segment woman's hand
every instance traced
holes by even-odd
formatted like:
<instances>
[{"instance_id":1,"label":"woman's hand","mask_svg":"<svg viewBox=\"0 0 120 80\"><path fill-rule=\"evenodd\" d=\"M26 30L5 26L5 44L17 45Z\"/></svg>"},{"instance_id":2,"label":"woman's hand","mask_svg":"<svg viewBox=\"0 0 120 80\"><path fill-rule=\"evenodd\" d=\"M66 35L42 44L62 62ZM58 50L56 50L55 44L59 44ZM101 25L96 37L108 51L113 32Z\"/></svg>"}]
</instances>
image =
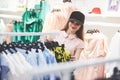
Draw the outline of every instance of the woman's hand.
<instances>
[{"instance_id":1,"label":"woman's hand","mask_svg":"<svg viewBox=\"0 0 120 80\"><path fill-rule=\"evenodd\" d=\"M75 56L71 56L70 62L71 61L75 61L76 59L76 57Z\"/></svg>"},{"instance_id":2,"label":"woman's hand","mask_svg":"<svg viewBox=\"0 0 120 80\"><path fill-rule=\"evenodd\" d=\"M75 57L74 55L75 59L75 60L79 60L81 52L82 52L83 48L78 48L75 53Z\"/></svg>"}]
</instances>

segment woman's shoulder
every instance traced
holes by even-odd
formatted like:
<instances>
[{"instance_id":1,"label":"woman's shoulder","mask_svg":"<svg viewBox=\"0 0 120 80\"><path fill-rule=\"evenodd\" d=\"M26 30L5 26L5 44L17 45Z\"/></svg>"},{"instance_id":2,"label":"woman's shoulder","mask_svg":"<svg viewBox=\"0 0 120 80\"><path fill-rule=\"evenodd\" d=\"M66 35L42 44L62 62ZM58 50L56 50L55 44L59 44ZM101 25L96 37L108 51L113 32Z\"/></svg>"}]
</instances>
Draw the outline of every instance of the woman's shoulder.
<instances>
[{"instance_id":1,"label":"woman's shoulder","mask_svg":"<svg viewBox=\"0 0 120 80\"><path fill-rule=\"evenodd\" d=\"M77 44L78 46L76 47L80 48L84 48L84 41L78 38L77 42L79 43Z\"/></svg>"},{"instance_id":2,"label":"woman's shoulder","mask_svg":"<svg viewBox=\"0 0 120 80\"><path fill-rule=\"evenodd\" d=\"M76 42L80 45L84 45L84 41L82 39L78 38L76 38Z\"/></svg>"}]
</instances>

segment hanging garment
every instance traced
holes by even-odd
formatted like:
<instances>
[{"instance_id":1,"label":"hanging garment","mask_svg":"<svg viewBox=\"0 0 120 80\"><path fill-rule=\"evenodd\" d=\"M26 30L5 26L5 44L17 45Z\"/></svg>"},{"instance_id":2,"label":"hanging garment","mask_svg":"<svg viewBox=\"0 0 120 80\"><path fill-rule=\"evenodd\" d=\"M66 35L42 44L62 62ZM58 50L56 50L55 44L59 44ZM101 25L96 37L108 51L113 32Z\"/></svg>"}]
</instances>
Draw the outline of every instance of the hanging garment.
<instances>
[{"instance_id":1,"label":"hanging garment","mask_svg":"<svg viewBox=\"0 0 120 80\"><path fill-rule=\"evenodd\" d=\"M80 59L79 60L81 61L86 60L88 61L90 59L95 59L103 57L107 56L106 55L108 50L107 41L106 42L107 38L104 34L100 33L95 33L91 34L87 33L85 35L85 42L84 40L85 44L85 47L83 51L82 51L80 55ZM104 65L100 65L98 66L93 66L84 68L80 68L79 70L79 68L75 70L74 75L75 73L75 80L93 80L99 77L105 77L104 69Z\"/></svg>"},{"instance_id":2,"label":"hanging garment","mask_svg":"<svg viewBox=\"0 0 120 80\"><path fill-rule=\"evenodd\" d=\"M29 22L26 22L26 23L23 22L16 22L16 23L14 23L14 30L13 30L14 32L41 32L42 29L42 27L39 26L41 25L41 21L37 19L33 19L33 22L32 21L32 19ZM27 41L27 42L34 42L37 41L40 38L40 36L15 36L13 37L13 42L18 42L18 41L26 42ZM24 24L26 24L26 28L24 27ZM24 30L26 30L24 31ZM25 28L25 29L24 29Z\"/></svg>"},{"instance_id":3,"label":"hanging garment","mask_svg":"<svg viewBox=\"0 0 120 80\"><path fill-rule=\"evenodd\" d=\"M5 59L3 62L3 57L2 60L2 65L0 63L0 75L1 75L0 78L2 75L2 78L10 80L53 80L60 79L61 77L61 76L60 72L55 72L51 74L42 75L40 74L35 74L36 69L40 69L40 68L48 66L48 65L57 64L57 62L54 54L49 50L47 48L41 49L41 43L31 43L31 45L23 43L19 43L21 42L17 43L11 43L11 45L6 43L4 43L1 45L0 46L0 52L2 52L2 54L1 54ZM10 72L6 72L5 67L4 68L3 65L4 61L6 61L8 64L9 65L5 65L8 67L9 71ZM32 49L28 49L28 46L31 48ZM1 68L3 67L3 68L2 70ZM3 69L5 71L2 71ZM38 47L39 44L39 49ZM0 57L1 60L1 55ZM27 46L25 46L26 44ZM15 50L14 48L15 46ZM7 74L7 78L6 76ZM35 45L36 44L38 45ZM22 76L24 77L21 77Z\"/></svg>"},{"instance_id":4,"label":"hanging garment","mask_svg":"<svg viewBox=\"0 0 120 80\"><path fill-rule=\"evenodd\" d=\"M73 11L78 10L70 3L62 3L64 4L54 6L50 12L48 12L47 16L46 14L45 22L44 23L42 32L49 32L53 31L57 29L60 30L64 28L64 26L67 22L70 15Z\"/></svg>"},{"instance_id":5,"label":"hanging garment","mask_svg":"<svg viewBox=\"0 0 120 80\"><path fill-rule=\"evenodd\" d=\"M112 38L110 42L108 54L107 54L106 58L115 58L120 57L120 33L118 32L116 32ZM106 66L106 70L105 72L108 78L109 77L113 74L113 71L114 67L118 67L119 70L120 68L119 62L114 62L112 63L107 63Z\"/></svg>"},{"instance_id":6,"label":"hanging garment","mask_svg":"<svg viewBox=\"0 0 120 80\"><path fill-rule=\"evenodd\" d=\"M42 23L42 19L39 18L39 13L38 15L39 12L38 11L33 9L34 10L30 10L25 12L24 13L22 16L22 22L17 22L17 20L14 24L14 27L13 32L41 32L42 30L43 24ZM39 38L40 40L40 36L13 36L13 42L19 42L17 41L28 42L34 42L38 40Z\"/></svg>"},{"instance_id":7,"label":"hanging garment","mask_svg":"<svg viewBox=\"0 0 120 80\"><path fill-rule=\"evenodd\" d=\"M13 54L6 52L8 53L7 56L4 52L3 55L8 63L8 66L10 70L8 74L7 73L8 79L9 80L31 80L32 72L30 72L32 68L31 65L28 64L23 56L19 54L18 53L13 55ZM20 77L23 76L25 77Z\"/></svg>"},{"instance_id":8,"label":"hanging garment","mask_svg":"<svg viewBox=\"0 0 120 80\"><path fill-rule=\"evenodd\" d=\"M13 32L24 32L24 23L22 22L16 22L14 23ZM13 36L12 42L13 41L14 42L23 41L24 42L25 41L25 37L23 36Z\"/></svg>"},{"instance_id":9,"label":"hanging garment","mask_svg":"<svg viewBox=\"0 0 120 80\"><path fill-rule=\"evenodd\" d=\"M2 54L1 52L0 55L0 80L8 80L8 76L7 75L10 70L8 66L9 65L5 58Z\"/></svg>"},{"instance_id":10,"label":"hanging garment","mask_svg":"<svg viewBox=\"0 0 120 80\"><path fill-rule=\"evenodd\" d=\"M39 68L37 67L41 68L48 65L49 64L50 65L51 63L51 65L55 63L57 63L56 60L55 56L52 52L47 49L46 48L43 52L39 49L37 54L36 49L30 49L32 50L27 52L29 53L26 54L26 50L21 49L17 48L17 52L18 50L21 54L22 52L22 55L24 55L26 60L35 68ZM56 78L60 78L61 77L59 72L54 72L56 73L44 75L42 76L38 74L36 74L34 75L32 80L55 80Z\"/></svg>"},{"instance_id":11,"label":"hanging garment","mask_svg":"<svg viewBox=\"0 0 120 80\"><path fill-rule=\"evenodd\" d=\"M47 64L51 65L49 64L53 65L51 64L57 64L57 62L55 56L49 49L45 48L43 52L44 55L47 63ZM50 74L50 80L55 80L59 78L60 80L61 76L60 72L55 72L52 74ZM48 79L48 78L47 77L47 79ZM45 78L45 80L46 80L46 79Z\"/></svg>"},{"instance_id":12,"label":"hanging garment","mask_svg":"<svg viewBox=\"0 0 120 80\"><path fill-rule=\"evenodd\" d=\"M13 27L15 26L11 23L8 24L7 23L4 31L5 32L13 32ZM4 36L3 39L3 41L6 41L8 43L12 42L12 36Z\"/></svg>"},{"instance_id":13,"label":"hanging garment","mask_svg":"<svg viewBox=\"0 0 120 80\"><path fill-rule=\"evenodd\" d=\"M55 55L56 59L58 63L61 62L66 62L70 61L71 56L70 52L66 50L60 46L53 48L53 50L51 50Z\"/></svg>"},{"instance_id":14,"label":"hanging garment","mask_svg":"<svg viewBox=\"0 0 120 80\"><path fill-rule=\"evenodd\" d=\"M49 3L47 2L49 1L40 1L40 4L36 4L35 6L36 7L34 8L39 10L38 16L39 14L39 19L42 19L42 23L43 25L47 14L50 10L50 8L51 8Z\"/></svg>"},{"instance_id":15,"label":"hanging garment","mask_svg":"<svg viewBox=\"0 0 120 80\"><path fill-rule=\"evenodd\" d=\"M0 32L4 32L6 27L4 22L1 18L0 20ZM0 36L0 43L2 43L4 38L4 36Z\"/></svg>"},{"instance_id":16,"label":"hanging garment","mask_svg":"<svg viewBox=\"0 0 120 80\"><path fill-rule=\"evenodd\" d=\"M27 52L29 53L26 53L26 50L21 49L17 48L17 52L18 50L25 58L27 62L31 64L33 68L37 68L38 66L40 68L46 65L45 59L43 55L43 52L42 54L40 50L38 53L37 53L35 49L30 49L32 50ZM44 76L42 76L38 74L34 74L32 80L44 80Z\"/></svg>"}]
</instances>

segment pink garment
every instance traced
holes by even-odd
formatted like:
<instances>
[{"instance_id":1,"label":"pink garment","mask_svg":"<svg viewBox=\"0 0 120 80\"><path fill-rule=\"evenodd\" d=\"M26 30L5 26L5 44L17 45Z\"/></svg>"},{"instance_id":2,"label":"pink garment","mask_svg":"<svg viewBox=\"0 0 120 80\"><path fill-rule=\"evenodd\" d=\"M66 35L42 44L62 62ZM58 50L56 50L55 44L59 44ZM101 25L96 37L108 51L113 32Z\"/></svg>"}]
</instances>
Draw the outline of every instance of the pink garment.
<instances>
[{"instance_id":1,"label":"pink garment","mask_svg":"<svg viewBox=\"0 0 120 80\"><path fill-rule=\"evenodd\" d=\"M7 24L4 30L4 32L13 32L13 24ZM5 42L10 43L12 40L12 36L4 36L3 39L3 41L7 41Z\"/></svg>"},{"instance_id":2,"label":"pink garment","mask_svg":"<svg viewBox=\"0 0 120 80\"><path fill-rule=\"evenodd\" d=\"M74 6L70 3L65 3L63 4L53 8L46 16L45 21L44 23L42 32L51 32L57 29L60 30L64 28L64 26L67 22L70 15L73 11L77 10L77 8L73 7Z\"/></svg>"},{"instance_id":3,"label":"pink garment","mask_svg":"<svg viewBox=\"0 0 120 80\"><path fill-rule=\"evenodd\" d=\"M94 33L92 34L86 34L85 37L85 42L84 40L85 44L85 47L83 51L82 51L80 55L80 59L78 60L82 61L80 60L85 60L89 61L87 60L92 59L103 57L105 57L106 53L107 55L107 50L108 48L106 42L106 37L101 33ZM75 70L75 80L95 80L97 78L105 77L104 69L104 65L100 65L98 66L94 66L82 68L79 68Z\"/></svg>"},{"instance_id":4,"label":"pink garment","mask_svg":"<svg viewBox=\"0 0 120 80\"><path fill-rule=\"evenodd\" d=\"M75 53L76 49L80 48L84 48L84 44L82 40L78 38L77 37L74 33L74 35L69 35L64 31L60 31L60 35L56 36L54 39L54 41L58 41L58 42L60 45L63 44L65 45L65 49L69 51L70 51L71 55L75 55Z\"/></svg>"}]
</instances>

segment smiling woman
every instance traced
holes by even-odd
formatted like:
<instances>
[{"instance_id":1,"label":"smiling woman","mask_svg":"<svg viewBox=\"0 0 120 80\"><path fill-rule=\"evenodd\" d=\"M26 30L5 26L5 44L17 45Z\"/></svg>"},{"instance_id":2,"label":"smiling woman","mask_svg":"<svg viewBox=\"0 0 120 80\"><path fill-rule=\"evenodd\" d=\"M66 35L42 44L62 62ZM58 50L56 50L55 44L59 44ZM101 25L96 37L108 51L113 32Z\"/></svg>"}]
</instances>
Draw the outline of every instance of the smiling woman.
<instances>
[{"instance_id":1,"label":"smiling woman","mask_svg":"<svg viewBox=\"0 0 120 80\"><path fill-rule=\"evenodd\" d=\"M82 51L84 48L84 33L83 35L84 31L84 24L85 16L82 12L78 11L73 11L70 16L66 24L62 30L61 29L60 34L53 38L49 37L47 37L48 42L50 40L52 40L57 41L60 45L64 44L65 50L69 51L71 55L70 61L75 61L79 60L80 55ZM64 76L63 77L64 79Z\"/></svg>"},{"instance_id":2,"label":"smiling woman","mask_svg":"<svg viewBox=\"0 0 120 80\"><path fill-rule=\"evenodd\" d=\"M65 45L65 49L69 51L70 51L71 55L71 61L78 60L81 52L84 48L84 33L83 35L84 31L84 27L83 24L84 26L85 15L79 11L73 11L70 16L68 20L68 21L64 27L60 32L61 33L52 39L52 40L57 41L60 45L63 44ZM48 40L48 41L52 38L47 38Z\"/></svg>"}]
</instances>

